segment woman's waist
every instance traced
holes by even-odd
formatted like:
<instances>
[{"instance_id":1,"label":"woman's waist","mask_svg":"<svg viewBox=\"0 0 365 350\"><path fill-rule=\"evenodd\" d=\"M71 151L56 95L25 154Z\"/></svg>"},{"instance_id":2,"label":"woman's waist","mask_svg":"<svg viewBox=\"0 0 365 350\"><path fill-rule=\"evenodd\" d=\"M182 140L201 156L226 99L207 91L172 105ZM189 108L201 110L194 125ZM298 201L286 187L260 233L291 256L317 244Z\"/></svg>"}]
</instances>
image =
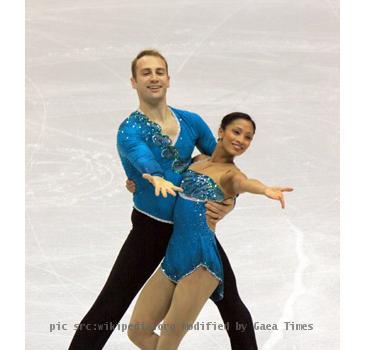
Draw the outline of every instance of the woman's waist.
<instances>
[{"instance_id":1,"label":"woman's waist","mask_svg":"<svg viewBox=\"0 0 365 350\"><path fill-rule=\"evenodd\" d=\"M187 200L195 202L199 202L204 203L208 200L206 199L204 199L200 197L201 198L197 197L193 196L195 195L190 194L186 194L183 192L178 192L179 196L184 199Z\"/></svg>"},{"instance_id":2,"label":"woman's waist","mask_svg":"<svg viewBox=\"0 0 365 350\"><path fill-rule=\"evenodd\" d=\"M174 217L173 219L175 227L180 230L196 230L200 231L204 229L208 228L207 223L205 202L203 201L193 199L185 199L182 195L178 195L174 210Z\"/></svg>"}]
</instances>

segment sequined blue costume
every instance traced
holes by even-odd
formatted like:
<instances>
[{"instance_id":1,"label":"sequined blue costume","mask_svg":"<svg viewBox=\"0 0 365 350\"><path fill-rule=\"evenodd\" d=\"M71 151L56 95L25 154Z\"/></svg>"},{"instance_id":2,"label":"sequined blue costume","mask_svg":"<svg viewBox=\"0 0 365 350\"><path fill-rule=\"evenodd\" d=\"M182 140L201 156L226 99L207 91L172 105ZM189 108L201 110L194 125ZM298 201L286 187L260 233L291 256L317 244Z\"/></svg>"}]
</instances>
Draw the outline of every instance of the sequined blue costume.
<instances>
[{"instance_id":1,"label":"sequined blue costume","mask_svg":"<svg viewBox=\"0 0 365 350\"><path fill-rule=\"evenodd\" d=\"M205 207L204 202L208 200L221 201L224 197L223 193L210 177L187 169L191 161L191 155L195 146L203 153L211 155L215 148L216 142L209 128L197 114L169 107L179 124L179 132L174 142L161 132L161 127L147 118L141 111L134 111L121 125L118 132L118 149L126 175L136 183L136 191L133 196L135 209L158 220L174 224L174 230L162 266L164 272L171 280L176 282L200 266L206 267L220 282L212 297L215 301L223 298L223 267L217 247L214 233L207 225L205 218ZM155 196L153 186L142 177L143 173L162 176L176 185L183 187L184 193L176 197L170 196L166 198Z\"/></svg>"},{"instance_id":2,"label":"sequined blue costume","mask_svg":"<svg viewBox=\"0 0 365 350\"><path fill-rule=\"evenodd\" d=\"M189 169L183 175L181 186L185 192L179 194L175 205L174 214L174 230L169 242L165 257L161 265L162 270L169 279L176 283L183 278L197 269L198 267L203 266L219 280L219 284L214 292L212 296L212 300L219 300L223 298L223 267L217 246L214 232L208 226L205 217L205 200L221 201L224 200L224 194L215 182L208 176L193 171Z\"/></svg>"},{"instance_id":3,"label":"sequined blue costume","mask_svg":"<svg viewBox=\"0 0 365 350\"><path fill-rule=\"evenodd\" d=\"M175 203L175 197L170 196L166 198L155 196L153 186L141 177L143 173L161 176L179 186L182 178L181 174L190 164L192 152L196 146L201 153L211 155L215 148L216 142L211 130L199 115L191 112L169 107L179 125L179 131L175 140L171 140L168 136L162 134L160 126L148 119L145 115L138 111L133 112L128 118L123 121L118 130L117 141L118 151L125 171L129 179L133 180L136 185L136 191L133 196L134 206L137 210L157 220L173 224L173 211Z\"/></svg>"}]
</instances>

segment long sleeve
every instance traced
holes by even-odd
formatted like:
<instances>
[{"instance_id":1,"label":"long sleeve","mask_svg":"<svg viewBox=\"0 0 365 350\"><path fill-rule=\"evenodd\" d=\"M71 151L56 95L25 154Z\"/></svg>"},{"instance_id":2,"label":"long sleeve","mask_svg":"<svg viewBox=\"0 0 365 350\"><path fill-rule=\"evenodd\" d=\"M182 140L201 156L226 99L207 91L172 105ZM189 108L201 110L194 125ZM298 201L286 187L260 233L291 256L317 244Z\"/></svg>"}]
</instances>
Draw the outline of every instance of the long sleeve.
<instances>
[{"instance_id":1,"label":"long sleeve","mask_svg":"<svg viewBox=\"0 0 365 350\"><path fill-rule=\"evenodd\" d=\"M210 155L212 154L216 146L216 141L212 132L208 126L205 122L199 115L195 114L194 119L195 124L196 122L196 129L198 132L198 138L196 143L196 147L198 148L200 152L205 154Z\"/></svg>"},{"instance_id":2,"label":"long sleeve","mask_svg":"<svg viewBox=\"0 0 365 350\"><path fill-rule=\"evenodd\" d=\"M121 125L118 131L117 140L117 146L119 154L123 161L123 157L127 158L128 160L141 174L146 173L153 175L163 176L164 172L160 165L156 160L151 150L144 140L139 132L139 128L133 123L129 123L127 118Z\"/></svg>"},{"instance_id":3,"label":"long sleeve","mask_svg":"<svg viewBox=\"0 0 365 350\"><path fill-rule=\"evenodd\" d=\"M119 129L117 137L117 146L124 170L129 178L134 180L136 184L136 191L133 196L133 204L136 209L147 215L164 222L172 223L173 219L174 205L177 197L169 196L166 198L155 196L155 192L153 187L150 183L141 177L142 173L146 173L162 176L177 186L181 184L182 176L171 167L175 160L185 163L190 160L195 146L207 154L211 154L215 146L215 141L213 136L208 127L200 117L194 113L182 110L171 108L173 111L180 125L180 132L175 144L178 153L178 158L169 159L162 156L161 151L161 147L153 136L161 131L160 128L146 117L137 111L132 113L128 118L123 121Z\"/></svg>"}]
</instances>

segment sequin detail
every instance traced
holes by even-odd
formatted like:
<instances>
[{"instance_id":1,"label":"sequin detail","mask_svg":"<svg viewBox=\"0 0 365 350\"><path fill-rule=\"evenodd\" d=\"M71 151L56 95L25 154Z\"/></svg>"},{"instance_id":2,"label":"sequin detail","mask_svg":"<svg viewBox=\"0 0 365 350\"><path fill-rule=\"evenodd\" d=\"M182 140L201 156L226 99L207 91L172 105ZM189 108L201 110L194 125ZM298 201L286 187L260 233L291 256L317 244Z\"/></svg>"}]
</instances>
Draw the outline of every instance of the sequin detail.
<instances>
[{"instance_id":1,"label":"sequin detail","mask_svg":"<svg viewBox=\"0 0 365 350\"><path fill-rule=\"evenodd\" d=\"M172 144L171 138L167 135L162 134L160 125L150 120L149 118L139 111L134 111L129 118L137 118L137 126L141 131L142 136L147 143L152 143L157 146L161 148L161 158L172 160L172 170L178 173L182 173L189 167L190 163L190 159L187 161L182 160L179 156L179 152L177 148Z\"/></svg>"},{"instance_id":2,"label":"sequin detail","mask_svg":"<svg viewBox=\"0 0 365 350\"><path fill-rule=\"evenodd\" d=\"M206 200L220 201L224 200L224 195L222 191L212 178L206 175L198 173L188 169L183 175L183 180L181 185L184 189L184 193L179 193L174 209L174 229L167 248L165 257L161 265L162 272L172 281L176 283L192 273L202 266L210 273L219 280L219 284L211 296L213 300L221 300L223 297L223 267L216 241L215 234L208 226L205 217L206 213L205 204Z\"/></svg>"},{"instance_id":3,"label":"sequin detail","mask_svg":"<svg viewBox=\"0 0 365 350\"><path fill-rule=\"evenodd\" d=\"M204 174L201 174L189 169L183 174L181 185L184 191L183 194L187 197L191 197L199 200L200 201L204 201L208 200L220 202L224 200L224 194L218 185L214 181L212 178Z\"/></svg>"}]
</instances>

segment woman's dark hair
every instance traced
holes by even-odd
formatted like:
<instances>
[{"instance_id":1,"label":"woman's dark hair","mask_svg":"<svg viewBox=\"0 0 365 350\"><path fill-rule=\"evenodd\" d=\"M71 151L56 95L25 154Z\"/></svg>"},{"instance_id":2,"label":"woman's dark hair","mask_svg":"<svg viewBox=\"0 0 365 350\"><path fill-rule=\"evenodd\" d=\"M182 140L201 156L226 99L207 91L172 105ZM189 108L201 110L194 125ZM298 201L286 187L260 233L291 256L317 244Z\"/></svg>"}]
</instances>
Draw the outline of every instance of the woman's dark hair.
<instances>
[{"instance_id":1,"label":"woman's dark hair","mask_svg":"<svg viewBox=\"0 0 365 350\"><path fill-rule=\"evenodd\" d=\"M233 112L223 117L220 127L221 129L225 130L226 127L235 120L239 119L243 119L248 121L252 123L253 129L255 134L256 129L256 125L255 123L249 115L244 113L238 112Z\"/></svg>"}]
</instances>

